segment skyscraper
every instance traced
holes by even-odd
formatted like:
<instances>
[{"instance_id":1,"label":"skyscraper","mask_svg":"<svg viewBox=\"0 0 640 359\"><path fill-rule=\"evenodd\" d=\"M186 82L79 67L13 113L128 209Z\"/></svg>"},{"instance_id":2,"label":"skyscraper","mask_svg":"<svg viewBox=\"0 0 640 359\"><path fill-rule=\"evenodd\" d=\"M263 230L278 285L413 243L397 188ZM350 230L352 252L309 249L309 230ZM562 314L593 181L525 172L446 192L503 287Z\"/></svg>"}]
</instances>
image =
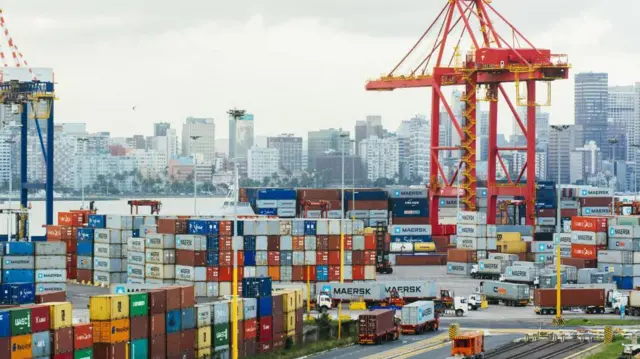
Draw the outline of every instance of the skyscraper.
<instances>
[{"instance_id":1,"label":"skyscraper","mask_svg":"<svg viewBox=\"0 0 640 359\"><path fill-rule=\"evenodd\" d=\"M556 181L558 177L558 155L560 156L561 180L561 184L570 184L570 152L581 146L579 143L583 143L581 133L582 129L580 125L572 125L565 130L560 132L550 128L549 133L549 140L547 156L547 179Z\"/></svg>"},{"instance_id":2,"label":"skyscraper","mask_svg":"<svg viewBox=\"0 0 640 359\"><path fill-rule=\"evenodd\" d=\"M383 129L381 116L375 115L366 116L366 128L367 132L366 134L366 138L374 137L383 138Z\"/></svg>"},{"instance_id":3,"label":"skyscraper","mask_svg":"<svg viewBox=\"0 0 640 359\"><path fill-rule=\"evenodd\" d=\"M215 124L213 118L200 118L188 117L182 128L182 152L183 156L189 156L198 155L206 162L211 164L214 159L215 155ZM196 141L192 140L190 136L201 136Z\"/></svg>"},{"instance_id":4,"label":"skyscraper","mask_svg":"<svg viewBox=\"0 0 640 359\"><path fill-rule=\"evenodd\" d=\"M488 143L489 121L489 111L477 111L477 141L476 145L477 161L488 161Z\"/></svg>"},{"instance_id":5,"label":"skyscraper","mask_svg":"<svg viewBox=\"0 0 640 359\"><path fill-rule=\"evenodd\" d=\"M154 136L166 136L167 134L167 130L171 127L170 123L162 122L160 123L155 123L154 126Z\"/></svg>"},{"instance_id":6,"label":"skyscraper","mask_svg":"<svg viewBox=\"0 0 640 359\"><path fill-rule=\"evenodd\" d=\"M281 134L280 136L267 138L267 148L274 148L278 149L279 157L279 167L289 171L293 174L299 174L302 168L302 149L303 145L302 137L297 137L292 134Z\"/></svg>"},{"instance_id":7,"label":"skyscraper","mask_svg":"<svg viewBox=\"0 0 640 359\"><path fill-rule=\"evenodd\" d=\"M607 118L608 98L608 73L576 73L575 80L575 125L582 125L585 143L589 141L594 141L601 149L606 158L610 157L607 133L608 122Z\"/></svg>"},{"instance_id":8,"label":"skyscraper","mask_svg":"<svg viewBox=\"0 0 640 359\"><path fill-rule=\"evenodd\" d=\"M332 129L326 129L308 132L308 165L311 170L316 169L316 158L324 155L328 153L342 153L343 149L347 155L352 154L352 147L350 144L349 131L344 131L341 129ZM344 138L340 136L344 134Z\"/></svg>"},{"instance_id":9,"label":"skyscraper","mask_svg":"<svg viewBox=\"0 0 640 359\"><path fill-rule=\"evenodd\" d=\"M371 136L361 142L360 156L365 167L368 180L373 181L382 178L392 179L399 174L400 169L399 164L399 150L398 139L395 137L379 138L375 136Z\"/></svg>"},{"instance_id":10,"label":"skyscraper","mask_svg":"<svg viewBox=\"0 0 640 359\"><path fill-rule=\"evenodd\" d=\"M423 115L417 115L407 121L403 121L397 132L399 144L399 159L401 171L404 175L426 181L429 177L430 155L430 148L431 144L429 123Z\"/></svg>"},{"instance_id":11,"label":"skyscraper","mask_svg":"<svg viewBox=\"0 0 640 359\"><path fill-rule=\"evenodd\" d=\"M356 152L358 155L359 153L359 145L361 141L367 138L367 123L364 121L356 121L355 130Z\"/></svg>"},{"instance_id":12,"label":"skyscraper","mask_svg":"<svg viewBox=\"0 0 640 359\"><path fill-rule=\"evenodd\" d=\"M626 160L627 158L631 161L635 161L635 149L632 145L637 142L634 133L634 101L635 91L634 86L616 86L609 87L608 104L608 138L617 138L619 142L616 147L616 160Z\"/></svg>"},{"instance_id":13,"label":"skyscraper","mask_svg":"<svg viewBox=\"0 0 640 359\"><path fill-rule=\"evenodd\" d=\"M254 114L246 114L239 118L229 117L229 159L247 159L248 150L252 148L254 144Z\"/></svg>"}]
</instances>

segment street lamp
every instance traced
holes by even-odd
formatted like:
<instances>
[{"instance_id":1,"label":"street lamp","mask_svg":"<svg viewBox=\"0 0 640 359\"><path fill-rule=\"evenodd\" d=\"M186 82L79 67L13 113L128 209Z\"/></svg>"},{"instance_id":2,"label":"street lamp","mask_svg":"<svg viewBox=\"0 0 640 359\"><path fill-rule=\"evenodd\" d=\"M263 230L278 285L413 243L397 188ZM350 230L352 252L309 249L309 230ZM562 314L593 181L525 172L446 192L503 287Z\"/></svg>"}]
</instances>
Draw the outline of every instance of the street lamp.
<instances>
[{"instance_id":1,"label":"street lamp","mask_svg":"<svg viewBox=\"0 0 640 359\"><path fill-rule=\"evenodd\" d=\"M612 174L611 183L612 191L611 214L615 216L615 186L616 182L615 169L615 164L616 160L615 153L616 145L619 141L618 138L609 138L608 141L609 143L612 147Z\"/></svg>"},{"instance_id":2,"label":"street lamp","mask_svg":"<svg viewBox=\"0 0 640 359\"><path fill-rule=\"evenodd\" d=\"M84 179L84 162L85 148L84 144L88 142L88 138L86 138L80 137L82 138L77 138L77 141L78 145L82 146L82 154L80 157L81 166L80 172L81 170L80 178L81 176L81 209L84 209L85 190Z\"/></svg>"},{"instance_id":3,"label":"street lamp","mask_svg":"<svg viewBox=\"0 0 640 359\"><path fill-rule=\"evenodd\" d=\"M190 137L192 141L192 151L194 163L193 172L193 186L194 194L193 192L194 200L194 215L197 215L197 177L196 179L197 171L197 163L195 153L195 144L198 139L202 137L203 136L194 135L190 136Z\"/></svg>"},{"instance_id":4,"label":"street lamp","mask_svg":"<svg viewBox=\"0 0 640 359\"><path fill-rule=\"evenodd\" d=\"M340 283L344 283L344 232L343 230L344 226L345 200L344 196L345 186L345 152L346 148L344 138L349 138L349 134L345 133L340 133L340 139L342 156L341 191L341 208L340 235ZM341 326L342 304L341 300L338 309L338 340L342 339L341 338Z\"/></svg>"}]
</instances>

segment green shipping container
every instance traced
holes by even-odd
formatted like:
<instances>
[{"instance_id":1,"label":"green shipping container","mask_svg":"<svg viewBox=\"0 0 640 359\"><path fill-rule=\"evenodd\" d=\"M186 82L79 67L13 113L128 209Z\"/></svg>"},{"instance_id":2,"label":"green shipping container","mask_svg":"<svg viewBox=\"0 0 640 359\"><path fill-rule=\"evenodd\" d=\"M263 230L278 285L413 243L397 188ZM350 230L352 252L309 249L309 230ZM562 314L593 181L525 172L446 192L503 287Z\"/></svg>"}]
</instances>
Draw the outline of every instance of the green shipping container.
<instances>
[{"instance_id":1,"label":"green shipping container","mask_svg":"<svg viewBox=\"0 0 640 359\"><path fill-rule=\"evenodd\" d=\"M11 330L11 335L14 336L22 335L31 333L31 309L20 309L16 309L10 310Z\"/></svg>"},{"instance_id":2,"label":"green shipping container","mask_svg":"<svg viewBox=\"0 0 640 359\"><path fill-rule=\"evenodd\" d=\"M223 324L219 324L213 325L214 339L214 348L222 346L229 345L230 341L229 324L225 323Z\"/></svg>"},{"instance_id":3,"label":"green shipping container","mask_svg":"<svg viewBox=\"0 0 640 359\"><path fill-rule=\"evenodd\" d=\"M93 349L91 348L85 348L87 349L78 350L74 352L74 359L92 359L93 357Z\"/></svg>"},{"instance_id":4,"label":"green shipping container","mask_svg":"<svg viewBox=\"0 0 640 359\"><path fill-rule=\"evenodd\" d=\"M139 316L147 316L149 311L148 300L148 294L143 292L144 293L140 293L130 294L129 297L130 302L129 305L129 309L130 313L128 314L132 317Z\"/></svg>"},{"instance_id":5,"label":"green shipping container","mask_svg":"<svg viewBox=\"0 0 640 359\"><path fill-rule=\"evenodd\" d=\"M148 359L148 339L144 338L145 339L139 339L131 341L129 348L130 351L129 356L130 359Z\"/></svg>"},{"instance_id":6,"label":"green shipping container","mask_svg":"<svg viewBox=\"0 0 640 359\"><path fill-rule=\"evenodd\" d=\"M636 226L640 225L640 218L636 217L627 217L621 216L616 218L618 225L627 225Z\"/></svg>"}]
</instances>

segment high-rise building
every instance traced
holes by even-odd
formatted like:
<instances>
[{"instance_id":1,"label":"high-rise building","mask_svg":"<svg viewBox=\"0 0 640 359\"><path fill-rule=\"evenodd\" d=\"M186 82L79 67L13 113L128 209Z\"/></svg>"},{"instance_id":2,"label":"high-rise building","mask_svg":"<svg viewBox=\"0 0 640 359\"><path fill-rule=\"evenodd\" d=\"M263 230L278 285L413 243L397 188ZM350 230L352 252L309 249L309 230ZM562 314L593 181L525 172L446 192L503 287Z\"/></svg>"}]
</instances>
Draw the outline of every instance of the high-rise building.
<instances>
[{"instance_id":1,"label":"high-rise building","mask_svg":"<svg viewBox=\"0 0 640 359\"><path fill-rule=\"evenodd\" d=\"M356 121L355 130L356 152L359 156L359 145L361 141L367 138L367 123L364 121Z\"/></svg>"},{"instance_id":2,"label":"high-rise building","mask_svg":"<svg viewBox=\"0 0 640 359\"><path fill-rule=\"evenodd\" d=\"M213 118L200 118L188 117L182 127L182 156L190 156L199 155L205 163L212 163L215 156L215 124ZM192 136L201 136L195 140L192 139Z\"/></svg>"},{"instance_id":3,"label":"high-rise building","mask_svg":"<svg viewBox=\"0 0 640 359\"><path fill-rule=\"evenodd\" d=\"M409 178L413 177L422 181L428 180L429 174L431 144L429 123L423 115L417 115L409 120L403 121L396 134L403 149L399 156L400 158L400 165L403 174L407 174Z\"/></svg>"},{"instance_id":4,"label":"high-rise building","mask_svg":"<svg viewBox=\"0 0 640 359\"><path fill-rule=\"evenodd\" d=\"M399 156L399 150L398 139L395 137L379 138L375 136L371 136L360 143L360 156L366 169L367 177L370 181L375 181L380 178L394 179L400 173Z\"/></svg>"},{"instance_id":5,"label":"high-rise building","mask_svg":"<svg viewBox=\"0 0 640 359\"><path fill-rule=\"evenodd\" d=\"M582 184L586 184L590 178L595 176L601 169L602 162L600 150L597 146L594 141L589 141L589 142L572 150L570 154L570 165L566 170L563 166L562 172L570 172L570 183L575 184L577 183Z\"/></svg>"},{"instance_id":6,"label":"high-rise building","mask_svg":"<svg viewBox=\"0 0 640 359\"><path fill-rule=\"evenodd\" d=\"M527 156L526 152L522 151L512 151L511 160L511 166L509 169L510 176L513 178L517 178L522 170L525 163L527 163ZM535 157L535 170L536 180L547 180L547 158L546 153L542 152L536 152ZM521 178L526 179L526 170ZM499 164L498 167L502 167Z\"/></svg>"},{"instance_id":7,"label":"high-rise building","mask_svg":"<svg viewBox=\"0 0 640 359\"><path fill-rule=\"evenodd\" d=\"M257 181L261 181L266 177L271 177L273 173L278 173L279 165L279 152L277 148L261 148L255 146L248 150L247 167L248 178Z\"/></svg>"},{"instance_id":8,"label":"high-rise building","mask_svg":"<svg viewBox=\"0 0 640 359\"><path fill-rule=\"evenodd\" d=\"M617 138L619 142L616 149L616 160L627 160L634 161L636 148L632 146L635 142L634 131L634 112L635 92L634 85L629 86L619 86L609 87L608 102L608 138Z\"/></svg>"},{"instance_id":9,"label":"high-rise building","mask_svg":"<svg viewBox=\"0 0 640 359\"><path fill-rule=\"evenodd\" d=\"M383 136L383 129L381 116L375 115L366 116L366 131L367 131L365 140L371 137L375 137L382 138Z\"/></svg>"},{"instance_id":10,"label":"high-rise building","mask_svg":"<svg viewBox=\"0 0 640 359\"><path fill-rule=\"evenodd\" d=\"M552 128L549 131L549 140L547 156L547 179L556 181L558 177L558 155L560 156L559 163L561 170L561 178L560 180L561 184L567 184L571 183L569 170L570 166L570 152L581 146L578 143L583 143L581 133L582 129L580 125L572 125L562 131L558 131Z\"/></svg>"},{"instance_id":11,"label":"high-rise building","mask_svg":"<svg viewBox=\"0 0 640 359\"><path fill-rule=\"evenodd\" d=\"M349 131L344 131L341 129L326 129L308 132L308 165L310 170L317 169L315 158L333 153L342 153L343 150L348 155L352 154L352 147L350 144Z\"/></svg>"},{"instance_id":12,"label":"high-rise building","mask_svg":"<svg viewBox=\"0 0 640 359\"><path fill-rule=\"evenodd\" d=\"M167 132L170 128L171 127L170 123L162 122L160 123L155 123L154 126L154 136L166 136Z\"/></svg>"},{"instance_id":13,"label":"high-rise building","mask_svg":"<svg viewBox=\"0 0 640 359\"><path fill-rule=\"evenodd\" d=\"M488 161L488 149L489 115L489 111L477 111L477 134L476 152L478 161Z\"/></svg>"},{"instance_id":14,"label":"high-rise building","mask_svg":"<svg viewBox=\"0 0 640 359\"><path fill-rule=\"evenodd\" d=\"M238 160L241 162L245 162L247 158L249 149L251 149L254 145L254 115L248 113L239 118L229 117L229 158Z\"/></svg>"},{"instance_id":15,"label":"high-rise building","mask_svg":"<svg viewBox=\"0 0 640 359\"><path fill-rule=\"evenodd\" d=\"M170 129L170 128L165 131L165 135L159 136L155 136L149 137L147 141L148 145L147 148L158 152L164 153L167 161L167 165L170 159L178 157L178 140L175 129ZM204 159L204 152L199 155Z\"/></svg>"},{"instance_id":16,"label":"high-rise building","mask_svg":"<svg viewBox=\"0 0 640 359\"><path fill-rule=\"evenodd\" d=\"M303 144L302 137L297 137L292 134L283 134L276 137L267 137L267 148L276 148L279 152L279 167L284 170L290 172L295 175L299 175L302 168L302 150Z\"/></svg>"},{"instance_id":17,"label":"high-rise building","mask_svg":"<svg viewBox=\"0 0 640 359\"><path fill-rule=\"evenodd\" d=\"M582 125L584 139L585 143L589 141L595 141L596 145L602 149L603 154L610 157L607 133L608 122L607 118L608 100L608 73L578 73L575 77L575 125Z\"/></svg>"}]
</instances>

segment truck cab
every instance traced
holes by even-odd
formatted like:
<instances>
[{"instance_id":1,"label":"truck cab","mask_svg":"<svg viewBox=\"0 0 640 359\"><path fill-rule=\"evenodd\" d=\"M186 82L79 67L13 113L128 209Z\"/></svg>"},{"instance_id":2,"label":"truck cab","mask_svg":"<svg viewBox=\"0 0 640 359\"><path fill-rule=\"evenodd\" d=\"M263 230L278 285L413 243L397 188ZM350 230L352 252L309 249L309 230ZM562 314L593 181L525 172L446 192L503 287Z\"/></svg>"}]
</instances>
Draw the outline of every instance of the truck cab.
<instances>
[{"instance_id":1,"label":"truck cab","mask_svg":"<svg viewBox=\"0 0 640 359\"><path fill-rule=\"evenodd\" d=\"M316 304L316 309L321 313L325 313L332 309L332 300L328 292L320 292L317 296L315 306Z\"/></svg>"},{"instance_id":2,"label":"truck cab","mask_svg":"<svg viewBox=\"0 0 640 359\"><path fill-rule=\"evenodd\" d=\"M622 307L624 306L626 308L628 305L628 297L617 291L609 291L607 294L607 305L611 310L611 311L617 315L619 315Z\"/></svg>"},{"instance_id":3,"label":"truck cab","mask_svg":"<svg viewBox=\"0 0 640 359\"><path fill-rule=\"evenodd\" d=\"M481 294L471 294L468 299L468 309L471 310L477 310L483 308L483 303L486 303L486 296L485 296Z\"/></svg>"}]
</instances>

